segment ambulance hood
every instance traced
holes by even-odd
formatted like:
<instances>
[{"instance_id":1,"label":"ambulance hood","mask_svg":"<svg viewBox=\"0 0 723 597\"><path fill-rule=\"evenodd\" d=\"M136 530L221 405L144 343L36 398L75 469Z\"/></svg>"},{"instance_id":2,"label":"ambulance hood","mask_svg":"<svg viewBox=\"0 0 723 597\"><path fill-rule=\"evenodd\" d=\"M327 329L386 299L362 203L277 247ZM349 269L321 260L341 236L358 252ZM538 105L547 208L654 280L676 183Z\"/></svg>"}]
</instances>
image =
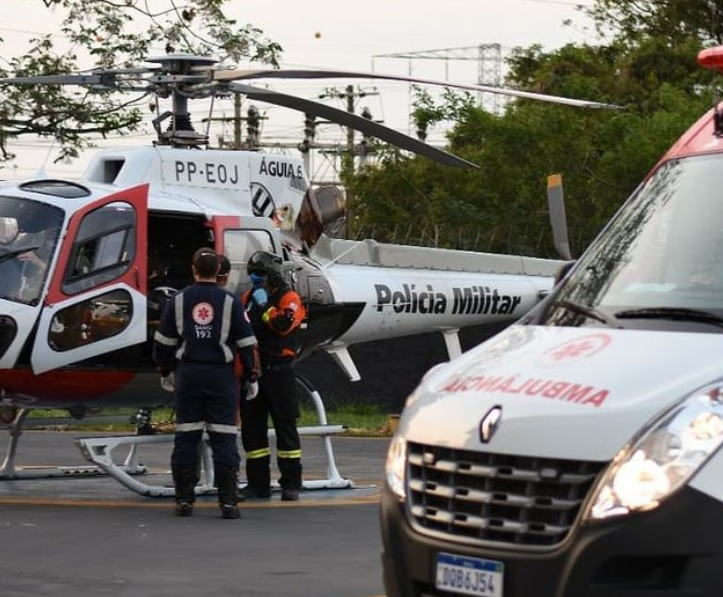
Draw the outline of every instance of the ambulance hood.
<instances>
[{"instance_id":1,"label":"ambulance hood","mask_svg":"<svg viewBox=\"0 0 723 597\"><path fill-rule=\"evenodd\" d=\"M407 401L398 431L409 441L475 451L594 461L607 461L660 411L701 386L723 377L723 334L713 334L514 325L453 361L434 367ZM481 438L481 422L496 406L500 415L486 443Z\"/></svg>"}]
</instances>

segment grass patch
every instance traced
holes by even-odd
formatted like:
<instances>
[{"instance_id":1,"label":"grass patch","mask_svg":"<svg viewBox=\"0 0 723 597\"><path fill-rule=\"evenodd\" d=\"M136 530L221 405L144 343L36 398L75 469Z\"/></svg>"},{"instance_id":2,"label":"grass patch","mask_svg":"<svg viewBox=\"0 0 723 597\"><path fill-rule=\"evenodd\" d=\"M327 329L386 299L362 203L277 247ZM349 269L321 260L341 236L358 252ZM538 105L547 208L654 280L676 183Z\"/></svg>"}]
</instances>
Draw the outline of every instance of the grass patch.
<instances>
[{"instance_id":1,"label":"grass patch","mask_svg":"<svg viewBox=\"0 0 723 597\"><path fill-rule=\"evenodd\" d=\"M368 404L350 404L348 405L338 406L326 413L328 423L345 425L347 429L344 435L359 436L382 437L390 435L389 416L376 405ZM318 418L314 409L310 408L303 408L299 422L299 426L318 425Z\"/></svg>"},{"instance_id":2,"label":"grass patch","mask_svg":"<svg viewBox=\"0 0 723 597\"><path fill-rule=\"evenodd\" d=\"M32 410L26 423L28 427L36 426L42 422L41 428L59 430L74 430L108 432L135 432L135 427L129 422L136 411L130 409L105 409L100 413L89 413L88 419L73 419L65 410ZM389 415L376 405L364 403L337 406L326 411L327 424L345 425L348 430L342 435L365 437L385 437L391 435ZM153 410L152 424L169 430L173 429L174 413L169 407ZM303 405L298 426L314 426L320 423L315 409L311 406ZM113 417L106 420L97 418L99 414L103 417Z\"/></svg>"}]
</instances>

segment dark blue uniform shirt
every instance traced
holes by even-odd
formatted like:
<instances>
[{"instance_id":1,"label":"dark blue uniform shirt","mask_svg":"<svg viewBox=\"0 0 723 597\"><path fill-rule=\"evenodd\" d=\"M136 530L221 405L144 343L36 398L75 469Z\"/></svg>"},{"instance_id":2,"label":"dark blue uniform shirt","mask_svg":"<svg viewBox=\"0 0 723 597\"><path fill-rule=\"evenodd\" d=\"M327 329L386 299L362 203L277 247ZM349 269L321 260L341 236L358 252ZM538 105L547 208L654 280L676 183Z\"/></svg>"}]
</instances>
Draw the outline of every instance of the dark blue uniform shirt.
<instances>
[{"instance_id":1,"label":"dark blue uniform shirt","mask_svg":"<svg viewBox=\"0 0 723 597\"><path fill-rule=\"evenodd\" d=\"M212 282L198 282L178 293L167 302L154 338L153 357L164 375L175 369L177 362L216 364L232 363L238 349L245 371L251 371L253 366L253 347L256 341L252 328L238 298L225 291Z\"/></svg>"}]
</instances>

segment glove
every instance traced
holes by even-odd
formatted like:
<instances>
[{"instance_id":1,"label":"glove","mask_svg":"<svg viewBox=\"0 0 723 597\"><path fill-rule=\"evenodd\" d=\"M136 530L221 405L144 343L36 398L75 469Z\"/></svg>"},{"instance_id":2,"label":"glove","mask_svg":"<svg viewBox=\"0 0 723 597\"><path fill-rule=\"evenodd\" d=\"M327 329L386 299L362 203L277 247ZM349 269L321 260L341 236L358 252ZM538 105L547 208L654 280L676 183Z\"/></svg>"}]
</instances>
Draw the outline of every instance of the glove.
<instances>
[{"instance_id":1,"label":"glove","mask_svg":"<svg viewBox=\"0 0 723 597\"><path fill-rule=\"evenodd\" d=\"M258 288L253 291L252 296L257 305L262 306L266 305L268 302L268 294L266 290L262 288Z\"/></svg>"},{"instance_id":2,"label":"glove","mask_svg":"<svg viewBox=\"0 0 723 597\"><path fill-rule=\"evenodd\" d=\"M257 380L252 382L249 382L246 394L246 400L252 400L258 396L259 388Z\"/></svg>"},{"instance_id":3,"label":"glove","mask_svg":"<svg viewBox=\"0 0 723 597\"><path fill-rule=\"evenodd\" d=\"M174 374L175 373L171 372L166 375L162 375L160 379L161 388L165 391L170 392L174 392L175 386Z\"/></svg>"}]
</instances>

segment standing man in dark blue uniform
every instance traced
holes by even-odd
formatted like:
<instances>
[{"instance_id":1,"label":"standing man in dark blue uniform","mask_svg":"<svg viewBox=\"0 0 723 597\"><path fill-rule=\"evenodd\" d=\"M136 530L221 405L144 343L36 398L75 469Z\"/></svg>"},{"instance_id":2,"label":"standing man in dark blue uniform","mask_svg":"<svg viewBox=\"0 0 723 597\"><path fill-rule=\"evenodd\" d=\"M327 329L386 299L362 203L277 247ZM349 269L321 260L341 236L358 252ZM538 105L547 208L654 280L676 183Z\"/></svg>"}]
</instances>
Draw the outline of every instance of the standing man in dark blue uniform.
<instances>
[{"instance_id":1,"label":"standing man in dark blue uniform","mask_svg":"<svg viewBox=\"0 0 723 597\"><path fill-rule=\"evenodd\" d=\"M163 386L176 391L176 432L171 462L176 498L176 516L188 516L192 514L198 475L199 444L205 427L213 453L214 471L222 517L230 519L239 518L237 485L240 460L236 441L237 433L236 419L239 385L234 370L234 357L238 353L246 371L252 371L255 338L251 326L238 298L217 286L216 277L219 267L219 257L212 249L202 248L194 254L192 267L195 283L175 295L167 304L154 337L154 359L160 368Z\"/></svg>"},{"instance_id":2,"label":"standing man in dark blue uniform","mask_svg":"<svg viewBox=\"0 0 723 597\"><path fill-rule=\"evenodd\" d=\"M251 383L246 396L241 396L240 409L242 425L242 440L246 455L246 469L248 485L244 493L245 497L270 498L270 456L267 421L270 414L276 432L277 462L280 474L279 483L282 489L281 499L285 501L298 501L302 482L301 448L297 425L299 410L295 375L293 367L299 351L299 328L306 315L306 310L299 295L285 282L281 257L272 253L261 251L252 254L246 268L254 288L243 294L242 299L258 341L261 369L258 385Z\"/></svg>"}]
</instances>

